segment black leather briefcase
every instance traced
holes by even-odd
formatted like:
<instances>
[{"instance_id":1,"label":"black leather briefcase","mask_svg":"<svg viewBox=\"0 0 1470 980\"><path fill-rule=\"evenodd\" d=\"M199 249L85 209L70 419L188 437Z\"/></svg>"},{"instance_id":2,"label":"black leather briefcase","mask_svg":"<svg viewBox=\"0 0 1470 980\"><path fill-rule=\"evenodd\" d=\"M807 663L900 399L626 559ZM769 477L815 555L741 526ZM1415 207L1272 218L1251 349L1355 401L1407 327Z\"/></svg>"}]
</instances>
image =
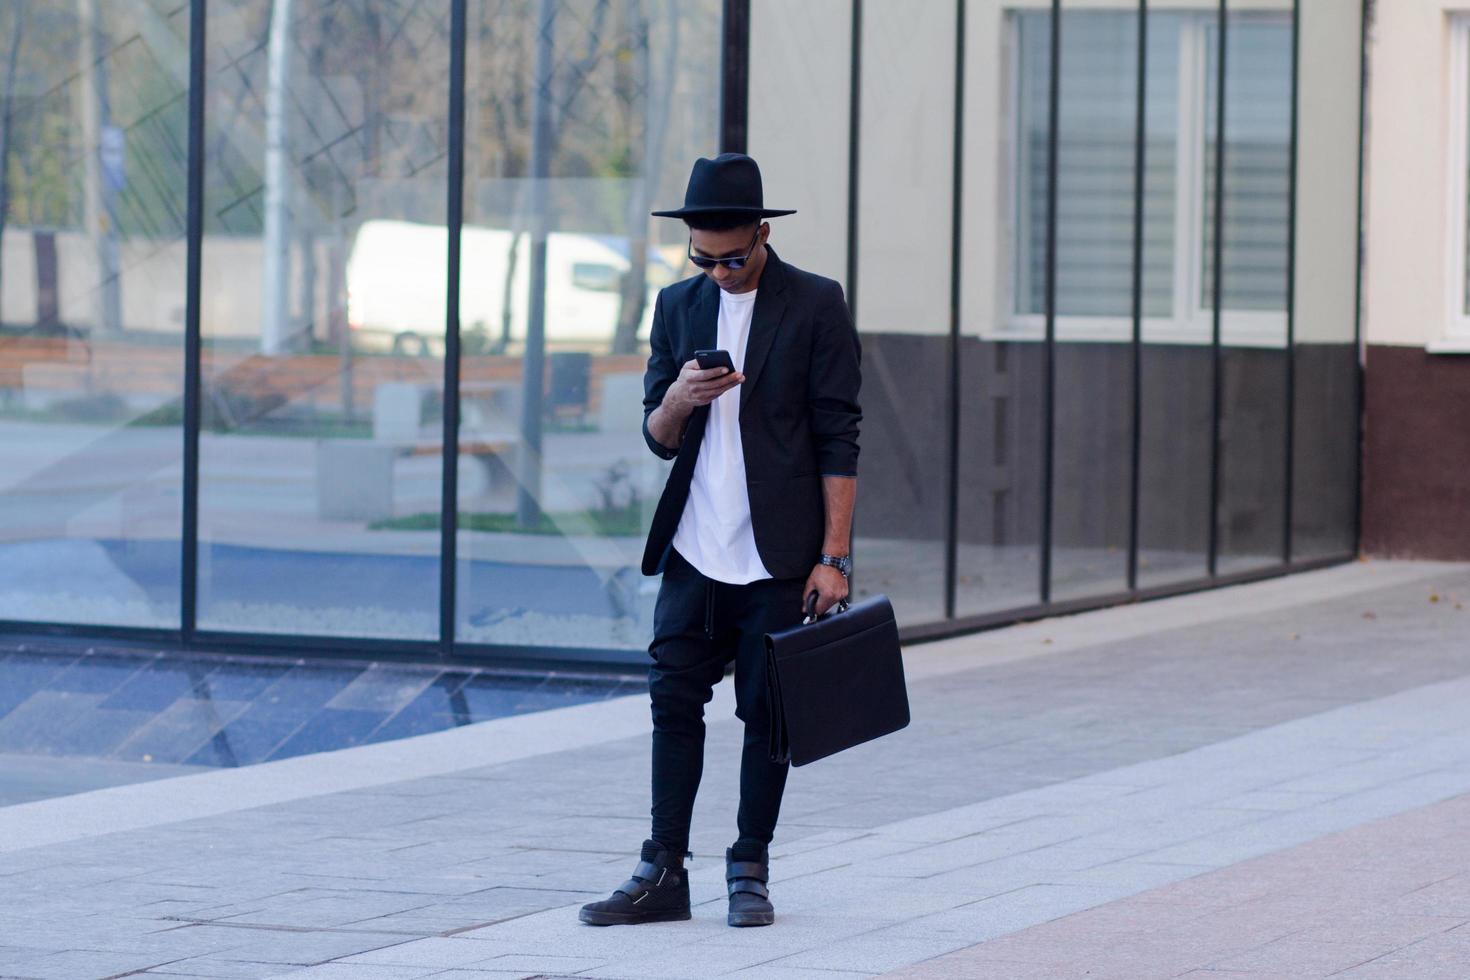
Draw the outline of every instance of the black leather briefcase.
<instances>
[{"instance_id":1,"label":"black leather briefcase","mask_svg":"<svg viewBox=\"0 0 1470 980\"><path fill-rule=\"evenodd\" d=\"M878 595L816 620L765 635L768 663L767 680L771 713L770 753L772 761L800 766L903 728L910 720L897 628L888 597ZM808 611L814 608L814 595L808 597Z\"/></svg>"}]
</instances>

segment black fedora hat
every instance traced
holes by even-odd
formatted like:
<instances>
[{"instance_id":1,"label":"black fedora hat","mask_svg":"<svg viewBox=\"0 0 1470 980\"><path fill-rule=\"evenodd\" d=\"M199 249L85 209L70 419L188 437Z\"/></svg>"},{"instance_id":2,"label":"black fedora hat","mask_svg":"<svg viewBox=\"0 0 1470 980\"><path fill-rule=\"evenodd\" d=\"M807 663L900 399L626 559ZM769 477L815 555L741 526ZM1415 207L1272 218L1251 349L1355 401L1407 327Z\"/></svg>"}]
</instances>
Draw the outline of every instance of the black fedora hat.
<instances>
[{"instance_id":1,"label":"black fedora hat","mask_svg":"<svg viewBox=\"0 0 1470 980\"><path fill-rule=\"evenodd\" d=\"M701 157L695 162L687 185L684 206L680 209L651 212L652 216L680 218L717 213L740 214L762 218L795 214L794 210L767 209L763 205L762 181L758 165L750 156L738 153L723 153L712 159Z\"/></svg>"}]
</instances>

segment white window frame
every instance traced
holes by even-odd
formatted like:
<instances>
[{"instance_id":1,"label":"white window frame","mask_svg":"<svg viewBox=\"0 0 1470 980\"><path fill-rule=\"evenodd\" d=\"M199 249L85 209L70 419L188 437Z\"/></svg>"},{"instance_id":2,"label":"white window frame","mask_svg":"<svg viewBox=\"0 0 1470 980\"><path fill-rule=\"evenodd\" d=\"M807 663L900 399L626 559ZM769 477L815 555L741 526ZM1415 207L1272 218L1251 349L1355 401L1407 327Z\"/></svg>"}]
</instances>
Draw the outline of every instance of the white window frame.
<instances>
[{"instance_id":1,"label":"white window frame","mask_svg":"<svg viewBox=\"0 0 1470 980\"><path fill-rule=\"evenodd\" d=\"M1178 65L1177 131L1180 136L1176 153L1172 307L1176 314L1168 317L1143 317L1140 327L1144 342L1189 345L1211 344L1213 335L1213 308L1203 302L1205 156L1208 73L1207 28L1216 15L1203 13L1184 22L1181 32ZM1019 230L1024 178L1018 157L1021 145L1019 27L1016 15L1028 8L1007 9L1005 39L1009 63L1005 101L1012 151L1006 158L1007 176L1003 218L998 229L1005 237L999 250L1006 266L997 340L1044 340L1045 315L1018 312L1019 298L1016 293ZM1232 347L1285 348L1288 318L1285 311L1256 311L1221 309L1221 342ZM1055 319L1057 337L1064 342L1132 342L1132 317L1058 315Z\"/></svg>"},{"instance_id":2,"label":"white window frame","mask_svg":"<svg viewBox=\"0 0 1470 980\"><path fill-rule=\"evenodd\" d=\"M1429 352L1470 353L1470 316L1467 312L1467 223L1470 219L1467 202L1470 186L1467 170L1470 164L1470 81L1470 14L1461 13L1451 16L1448 67L1448 102L1449 109L1447 154L1449 206L1444 209L1447 215L1445 281L1447 288L1444 329L1440 336L1426 345Z\"/></svg>"}]
</instances>

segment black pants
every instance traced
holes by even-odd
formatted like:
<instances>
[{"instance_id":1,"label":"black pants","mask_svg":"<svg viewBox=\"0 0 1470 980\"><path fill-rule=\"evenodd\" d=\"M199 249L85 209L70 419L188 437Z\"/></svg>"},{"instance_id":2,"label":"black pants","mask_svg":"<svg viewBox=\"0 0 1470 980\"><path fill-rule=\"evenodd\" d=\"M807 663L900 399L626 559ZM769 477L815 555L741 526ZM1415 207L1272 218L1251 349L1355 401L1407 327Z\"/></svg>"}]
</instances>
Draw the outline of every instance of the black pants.
<instances>
[{"instance_id":1,"label":"black pants","mask_svg":"<svg viewBox=\"0 0 1470 980\"><path fill-rule=\"evenodd\" d=\"M731 659L735 664L736 715L745 723L737 823L740 837L766 844L772 840L789 766L769 762L769 715L763 635L801 622L804 579L765 579L740 586L714 581L697 572L675 549L670 550L655 608L650 687L653 726L652 749L652 839L680 853L687 850L693 805L702 774L705 736L704 709Z\"/></svg>"}]
</instances>

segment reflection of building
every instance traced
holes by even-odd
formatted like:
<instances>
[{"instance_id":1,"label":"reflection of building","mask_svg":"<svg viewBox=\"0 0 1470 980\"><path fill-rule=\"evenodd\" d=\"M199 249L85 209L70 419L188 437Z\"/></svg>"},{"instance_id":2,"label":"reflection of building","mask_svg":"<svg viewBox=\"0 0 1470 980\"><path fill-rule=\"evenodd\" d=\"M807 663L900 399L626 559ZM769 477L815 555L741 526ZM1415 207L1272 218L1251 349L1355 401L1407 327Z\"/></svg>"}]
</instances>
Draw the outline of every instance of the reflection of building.
<instances>
[{"instance_id":1,"label":"reflection of building","mask_svg":"<svg viewBox=\"0 0 1470 980\"><path fill-rule=\"evenodd\" d=\"M1152 5L1145 22L1129 4L1066 0L1060 4L968 0L962 4L863 3L858 25L844 3L755 5L752 50L780 52L752 74L750 145L783 197L811 206L791 221L792 255L846 281L864 338L865 463L859 515L860 549L888 560L863 583L896 593L915 618L976 623L1055 603L1092 602L1332 560L1354 553L1356 375L1354 293L1360 9L1330 0L1303 0L1298 27L1291 2L1236 4L1215 3ZM817 44L837 23L851 45ZM815 94L793 105L791 90Z\"/></svg>"},{"instance_id":2,"label":"reflection of building","mask_svg":"<svg viewBox=\"0 0 1470 980\"><path fill-rule=\"evenodd\" d=\"M773 226L782 256L845 283L863 340L865 418L856 547L858 591L887 591L912 637L1343 561L1358 553L1358 247L1363 5L1333 0L1150 3L1147 18L1125 0L830 0L612 4L606 18L563 0L548 34L527 10L470 0L461 32L447 3L292 5L288 67L272 77L270 0L208 0L205 60L190 63L188 8L101 9L86 32L73 2L0 10L0 35L21 38L8 105L10 197L0 259L0 620L72 630L159 628L210 641L440 655L639 659L654 588L635 573L643 531L664 471L637 433L650 292L684 256L683 227L646 218L651 206L678 201L693 157L743 145L763 164L768 199L800 209ZM1465 86L1470 28L1440 0L1373 5L1366 195L1367 465L1364 542L1383 551L1467 556L1465 465L1453 472L1413 440L1428 437L1464 463L1470 447L1454 413L1465 305ZM268 90L285 85L285 171L272 177L289 330L278 354L262 328ZM376 305L393 323L448 322L458 299L459 349L431 342L388 356L349 342L354 311ZM88 173L110 175L122 330L95 321L103 268L86 226ZM83 116L103 93L127 166L90 168ZM401 242L351 270L352 243L391 227L427 230L434 241ZM546 382L526 392L521 344L540 309ZM85 91L74 72L85 32L104 50L101 93ZM458 450L445 455L445 392L458 390ZM452 117L453 65L464 65L464 120ZM540 36L555 48L550 77L535 77ZM545 279L534 277L536 228L547 231ZM480 241L490 228L521 231L520 246ZM499 282L452 293L450 279L489 275ZM516 499L526 486L545 515L537 524ZM558 242L584 242L591 257L557 253ZM188 93L203 80L200 114L190 118Z\"/></svg>"}]
</instances>

